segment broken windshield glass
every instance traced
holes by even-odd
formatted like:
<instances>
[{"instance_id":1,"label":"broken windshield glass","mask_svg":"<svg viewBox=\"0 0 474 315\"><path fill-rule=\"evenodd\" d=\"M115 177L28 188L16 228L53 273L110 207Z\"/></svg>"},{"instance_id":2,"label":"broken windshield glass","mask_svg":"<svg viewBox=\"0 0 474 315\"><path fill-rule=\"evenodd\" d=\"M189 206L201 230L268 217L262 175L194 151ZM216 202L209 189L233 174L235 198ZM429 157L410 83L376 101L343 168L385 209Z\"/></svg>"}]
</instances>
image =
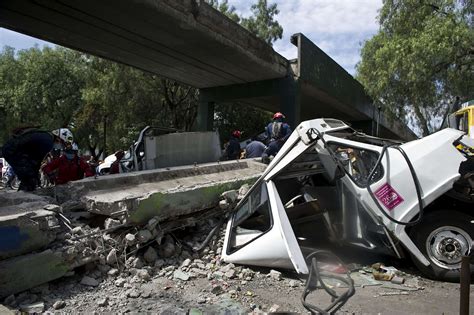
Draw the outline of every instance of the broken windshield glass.
<instances>
[{"instance_id":1,"label":"broken windshield glass","mask_svg":"<svg viewBox=\"0 0 474 315\"><path fill-rule=\"evenodd\" d=\"M357 185L361 187L366 187L368 182L368 176L375 166L380 153L364 149L346 145L348 144L331 143L329 145L330 149L334 152L336 157L345 168L346 172ZM383 168L379 163L372 179L372 183L381 179L383 175Z\"/></svg>"}]
</instances>

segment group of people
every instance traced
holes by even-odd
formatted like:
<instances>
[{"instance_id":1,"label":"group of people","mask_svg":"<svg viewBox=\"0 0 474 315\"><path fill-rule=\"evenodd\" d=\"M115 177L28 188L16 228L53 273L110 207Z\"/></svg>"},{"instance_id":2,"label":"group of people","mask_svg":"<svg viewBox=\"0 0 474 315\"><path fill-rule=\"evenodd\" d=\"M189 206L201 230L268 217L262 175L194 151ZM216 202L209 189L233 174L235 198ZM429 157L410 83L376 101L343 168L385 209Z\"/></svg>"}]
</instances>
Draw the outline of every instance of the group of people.
<instances>
[{"instance_id":1,"label":"group of people","mask_svg":"<svg viewBox=\"0 0 474 315\"><path fill-rule=\"evenodd\" d=\"M89 176L93 176L93 172L87 163L78 156L78 147L74 140L72 132L66 128L59 128L51 132L40 130L34 127L14 129L12 137L6 142L2 149L2 154L5 159L11 166L20 181L19 190L32 191L40 184L40 169L49 179L51 183L58 184L62 184Z\"/></svg>"},{"instance_id":2,"label":"group of people","mask_svg":"<svg viewBox=\"0 0 474 315\"><path fill-rule=\"evenodd\" d=\"M273 121L268 124L265 128L265 139L263 139L258 136L253 137L246 145L244 152L242 152L240 142L242 132L238 130L233 131L225 151L224 156L227 160L233 160L243 158L254 158L261 157L263 162L268 164L271 156L275 156L291 134L291 129L289 125L282 120L286 117L280 112L276 112L273 116Z\"/></svg>"},{"instance_id":3,"label":"group of people","mask_svg":"<svg viewBox=\"0 0 474 315\"><path fill-rule=\"evenodd\" d=\"M92 169L78 154L78 147L74 140L72 132L66 128L59 128L51 132L40 130L34 126L25 128L19 128L14 131L12 136L5 144L2 149L2 155L9 164L20 181L19 190L32 191L40 184L40 170L54 184L61 184L95 175ZM276 155L291 134L291 127L282 120L286 117L280 112L273 114L273 121L265 127L265 139L255 137L247 144L243 156L240 141L242 134L240 130L233 131L225 151L224 157L229 160L244 158L253 158L262 157L263 163L269 163L270 157ZM112 174L119 165L113 165ZM120 152L121 157L117 156L117 162L124 154ZM120 172L117 168L116 173Z\"/></svg>"}]
</instances>

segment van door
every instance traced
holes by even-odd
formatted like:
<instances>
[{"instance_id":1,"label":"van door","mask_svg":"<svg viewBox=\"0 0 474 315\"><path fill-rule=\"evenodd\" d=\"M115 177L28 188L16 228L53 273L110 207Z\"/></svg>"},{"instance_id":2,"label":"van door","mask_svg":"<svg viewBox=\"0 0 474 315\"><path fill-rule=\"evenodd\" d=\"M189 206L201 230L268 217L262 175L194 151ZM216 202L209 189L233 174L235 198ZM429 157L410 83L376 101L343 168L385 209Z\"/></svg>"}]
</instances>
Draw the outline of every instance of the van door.
<instances>
[{"instance_id":1,"label":"van door","mask_svg":"<svg viewBox=\"0 0 474 315\"><path fill-rule=\"evenodd\" d=\"M224 244L223 257L225 262L269 267L295 269L299 273L308 274L308 269L278 193L274 183L270 181L266 182L262 180L256 184L239 205L228 222Z\"/></svg>"}]
</instances>

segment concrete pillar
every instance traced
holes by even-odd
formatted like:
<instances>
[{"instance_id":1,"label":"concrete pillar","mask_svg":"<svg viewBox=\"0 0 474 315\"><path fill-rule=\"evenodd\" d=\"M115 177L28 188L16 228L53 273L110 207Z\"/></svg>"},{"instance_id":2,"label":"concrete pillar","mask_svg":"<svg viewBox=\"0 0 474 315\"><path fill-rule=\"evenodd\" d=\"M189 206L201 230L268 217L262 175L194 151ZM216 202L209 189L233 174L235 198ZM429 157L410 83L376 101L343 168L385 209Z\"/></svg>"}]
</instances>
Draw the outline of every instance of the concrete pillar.
<instances>
[{"instance_id":1,"label":"concrete pillar","mask_svg":"<svg viewBox=\"0 0 474 315\"><path fill-rule=\"evenodd\" d=\"M301 94L299 82L292 77L282 78L280 85L280 96L279 94L280 102L280 110L286 117L286 122L290 125L293 130L301 121Z\"/></svg>"},{"instance_id":2,"label":"concrete pillar","mask_svg":"<svg viewBox=\"0 0 474 315\"><path fill-rule=\"evenodd\" d=\"M214 111L214 102L209 100L205 93L201 91L200 96L196 121L194 129L196 131L213 131Z\"/></svg>"}]
</instances>

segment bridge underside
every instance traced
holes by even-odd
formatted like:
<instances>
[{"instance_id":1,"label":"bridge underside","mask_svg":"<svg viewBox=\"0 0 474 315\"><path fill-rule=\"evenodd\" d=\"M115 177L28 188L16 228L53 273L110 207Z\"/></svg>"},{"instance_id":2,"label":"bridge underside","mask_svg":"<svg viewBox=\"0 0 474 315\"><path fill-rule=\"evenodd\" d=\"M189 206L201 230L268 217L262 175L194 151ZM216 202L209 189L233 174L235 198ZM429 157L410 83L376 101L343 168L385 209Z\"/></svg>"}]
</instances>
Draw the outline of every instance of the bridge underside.
<instances>
[{"instance_id":1,"label":"bridge underside","mask_svg":"<svg viewBox=\"0 0 474 315\"><path fill-rule=\"evenodd\" d=\"M133 66L199 88L249 82L286 76L287 60L278 54L268 45L243 28L202 1L180 0L80 0L1 0L0 5L0 26L81 51Z\"/></svg>"},{"instance_id":2,"label":"bridge underside","mask_svg":"<svg viewBox=\"0 0 474 315\"><path fill-rule=\"evenodd\" d=\"M374 112L372 102L360 84L342 68L302 34L294 34L291 41L298 48L298 59L290 61L278 54L268 45L242 27L211 7L202 0L37 0L0 0L0 26L74 49L116 61L202 89L197 126L200 130L212 128L213 102L244 103L270 111L283 111L293 126L303 120L321 117L332 117L348 121L370 133L373 125L372 120L379 114ZM407 139L414 138L405 126L396 126L385 120L382 114L381 119L381 135Z\"/></svg>"}]
</instances>

